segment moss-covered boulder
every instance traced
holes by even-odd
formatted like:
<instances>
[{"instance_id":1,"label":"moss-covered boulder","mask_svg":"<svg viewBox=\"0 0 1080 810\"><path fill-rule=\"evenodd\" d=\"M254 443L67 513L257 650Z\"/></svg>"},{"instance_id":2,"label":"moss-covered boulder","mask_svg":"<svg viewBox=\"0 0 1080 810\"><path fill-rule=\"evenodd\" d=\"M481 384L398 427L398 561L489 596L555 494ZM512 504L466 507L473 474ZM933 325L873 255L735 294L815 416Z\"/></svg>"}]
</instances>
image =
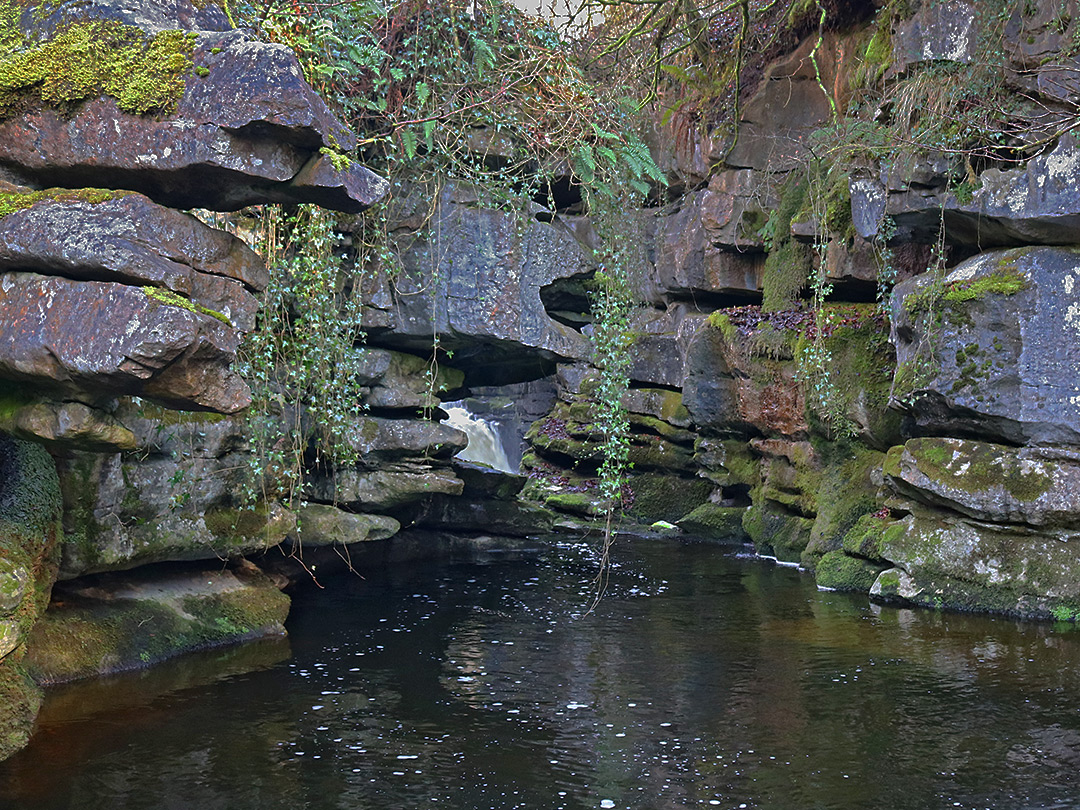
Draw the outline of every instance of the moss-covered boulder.
<instances>
[{"instance_id":1,"label":"moss-covered boulder","mask_svg":"<svg viewBox=\"0 0 1080 810\"><path fill-rule=\"evenodd\" d=\"M283 632L290 601L271 580L249 564L234 571L218 567L143 571L135 575L109 574L59 586L45 616L36 624L28 642L27 669L38 683L54 683L145 666L185 652Z\"/></svg>"},{"instance_id":2,"label":"moss-covered boulder","mask_svg":"<svg viewBox=\"0 0 1080 810\"><path fill-rule=\"evenodd\" d=\"M800 562L813 530L813 518L796 515L783 511L781 507L759 497L744 512L742 522L744 530L759 553L766 556L774 556L778 559L787 562Z\"/></svg>"},{"instance_id":3,"label":"moss-covered boulder","mask_svg":"<svg viewBox=\"0 0 1080 810\"><path fill-rule=\"evenodd\" d=\"M349 513L330 505L316 504L306 504L297 510L298 522L296 536L296 541L301 548L331 545L347 545L360 542L385 540L397 533L401 527L399 521L387 516Z\"/></svg>"},{"instance_id":4,"label":"moss-covered boulder","mask_svg":"<svg viewBox=\"0 0 1080 810\"><path fill-rule=\"evenodd\" d=\"M649 524L658 521L677 522L707 501L715 489L711 482L698 478L687 478L677 475L667 475L660 473L645 473L631 476L628 486L632 493L632 502L627 508L627 513L636 520Z\"/></svg>"},{"instance_id":5,"label":"moss-covered boulder","mask_svg":"<svg viewBox=\"0 0 1080 810\"><path fill-rule=\"evenodd\" d=\"M705 502L678 520L676 525L688 535L716 542L740 545L749 539L743 527L742 522L745 507L726 506L710 502Z\"/></svg>"},{"instance_id":6,"label":"moss-covered boulder","mask_svg":"<svg viewBox=\"0 0 1080 810\"><path fill-rule=\"evenodd\" d=\"M815 570L815 578L818 586L833 590L869 593L884 566L863 558L852 556L842 551L832 551L825 554L817 563Z\"/></svg>"},{"instance_id":7,"label":"moss-covered boulder","mask_svg":"<svg viewBox=\"0 0 1080 810\"><path fill-rule=\"evenodd\" d=\"M885 471L888 479L899 492L928 505L945 508L976 520L1004 524L1021 524L1034 527L1080 527L1080 466L1071 452L1039 447L1018 448L964 439L925 437L913 439L889 451Z\"/></svg>"},{"instance_id":8,"label":"moss-covered boulder","mask_svg":"<svg viewBox=\"0 0 1080 810\"><path fill-rule=\"evenodd\" d=\"M190 445L185 459L147 449L144 454L93 455L79 452L61 462L61 480L64 496L64 540L60 575L64 580L89 573L126 569L155 562L229 558L260 551L279 544L295 526L295 516L276 502L260 502L249 507L238 504L233 488L241 488L236 462L247 464L247 457L229 452L229 443L212 429L196 440L198 422L185 422L183 426L165 424L166 430L190 431L194 445ZM222 454L219 458L208 448L217 447ZM207 448L206 456L197 448Z\"/></svg>"},{"instance_id":9,"label":"moss-covered boulder","mask_svg":"<svg viewBox=\"0 0 1080 810\"><path fill-rule=\"evenodd\" d=\"M1080 548L1076 531L1039 531L1026 526L972 522L952 512L921 508L886 529L876 542L882 556L895 566L881 573L870 594L923 606L998 613L1035 618L1052 618L1057 613L1080 605Z\"/></svg>"},{"instance_id":10,"label":"moss-covered boulder","mask_svg":"<svg viewBox=\"0 0 1080 810\"><path fill-rule=\"evenodd\" d=\"M62 529L60 521L61 499L55 463L42 446L0 434L0 760L5 758L26 744L41 698L40 692L27 677L23 663L27 635L46 606L55 577Z\"/></svg>"},{"instance_id":11,"label":"moss-covered boulder","mask_svg":"<svg viewBox=\"0 0 1080 810\"><path fill-rule=\"evenodd\" d=\"M1007 444L1080 444L1080 379L1074 371L1080 364L1080 249L1063 247L1029 247L983 253L958 265L939 279L932 272L897 285L892 296L892 340L896 347L898 366L892 390L892 403L908 412L918 433L929 435L973 436Z\"/></svg>"}]
</instances>

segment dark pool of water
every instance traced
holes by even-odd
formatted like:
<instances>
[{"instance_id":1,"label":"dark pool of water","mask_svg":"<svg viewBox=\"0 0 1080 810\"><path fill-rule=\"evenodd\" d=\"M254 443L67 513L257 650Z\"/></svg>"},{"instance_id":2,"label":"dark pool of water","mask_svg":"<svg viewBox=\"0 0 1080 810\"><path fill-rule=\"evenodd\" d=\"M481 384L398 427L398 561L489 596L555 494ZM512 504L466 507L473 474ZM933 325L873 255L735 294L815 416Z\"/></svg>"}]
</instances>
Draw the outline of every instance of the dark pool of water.
<instances>
[{"instance_id":1,"label":"dark pool of water","mask_svg":"<svg viewBox=\"0 0 1080 810\"><path fill-rule=\"evenodd\" d=\"M1070 628L878 607L861 598L817 591L806 574L707 547L639 542L619 547L609 592L593 614L583 616L595 560L581 547L560 547L534 560L477 565L433 564L335 580L296 595L288 639L187 658L143 673L64 687L51 693L31 747L0 767L0 807L240 810L408 808L817 808L1080 808L1080 636Z\"/></svg>"}]
</instances>

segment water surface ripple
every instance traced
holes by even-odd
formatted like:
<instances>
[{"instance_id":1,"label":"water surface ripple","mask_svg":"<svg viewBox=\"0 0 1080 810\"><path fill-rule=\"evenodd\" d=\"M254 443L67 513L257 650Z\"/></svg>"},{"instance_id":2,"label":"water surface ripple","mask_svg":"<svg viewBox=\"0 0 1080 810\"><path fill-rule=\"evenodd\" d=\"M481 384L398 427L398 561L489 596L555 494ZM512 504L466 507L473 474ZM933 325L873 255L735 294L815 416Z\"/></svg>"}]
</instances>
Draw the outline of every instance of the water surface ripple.
<instances>
[{"instance_id":1,"label":"water surface ripple","mask_svg":"<svg viewBox=\"0 0 1080 810\"><path fill-rule=\"evenodd\" d=\"M467 810L718 807L739 810L1002 808L1080 808L1080 638L1073 628L875 606L858 597L818 591L806 574L705 546L637 542L619 546L608 594L592 614L585 615L595 560L585 546L560 546L534 559L476 564L426 564L335 579L297 592L289 622L290 638L194 656L141 673L62 687L51 692L30 748L0 766L0 807L16 810L179 810L452 808Z\"/></svg>"}]
</instances>

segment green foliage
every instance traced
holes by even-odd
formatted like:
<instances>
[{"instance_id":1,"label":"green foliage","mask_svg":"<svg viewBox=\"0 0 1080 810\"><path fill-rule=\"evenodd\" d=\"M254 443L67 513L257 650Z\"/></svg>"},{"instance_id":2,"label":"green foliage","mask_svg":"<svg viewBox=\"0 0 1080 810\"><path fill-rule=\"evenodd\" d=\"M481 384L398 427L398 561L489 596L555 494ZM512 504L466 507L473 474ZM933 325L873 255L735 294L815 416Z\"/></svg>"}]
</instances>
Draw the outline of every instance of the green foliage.
<instances>
[{"instance_id":1,"label":"green foliage","mask_svg":"<svg viewBox=\"0 0 1080 810\"><path fill-rule=\"evenodd\" d=\"M308 451L344 463L355 460L355 452L344 439L362 409L357 372L358 356L353 346L362 339L358 280L347 275L335 250L340 240L329 213L315 206L301 206L290 216L277 207L267 209L263 224L262 249L272 269L257 328L245 339L240 352L240 370L252 388L253 404L249 411L250 431L257 461L253 470L256 488L248 493L250 498L276 496L291 502L297 497Z\"/></svg>"},{"instance_id":2,"label":"green foliage","mask_svg":"<svg viewBox=\"0 0 1080 810\"><path fill-rule=\"evenodd\" d=\"M551 23L521 12L505 0L402 0L385 5L374 0L338 4L297 3L270 7L250 6L241 13L246 23L260 26L264 37L293 46L309 80L355 129L365 133L358 156L367 165L392 177L402 173L470 182L483 190L486 203L521 208L523 200L547 196L551 167L567 160L576 182L609 196L621 193L623 184L643 195L665 180L636 131L638 117L629 86L590 84L569 45L563 41Z\"/></svg>"},{"instance_id":3,"label":"green foliage","mask_svg":"<svg viewBox=\"0 0 1080 810\"><path fill-rule=\"evenodd\" d=\"M196 34L167 29L151 36L136 28L112 21L79 22L59 29L47 40L33 41L18 31L17 17L22 5L15 0L6 0L0 7L0 17L5 21L0 27L0 116L10 115L24 99L36 99L50 106L68 109L78 102L104 95L114 96L121 110L136 114L172 110L184 91L186 78L190 74Z\"/></svg>"}]
</instances>

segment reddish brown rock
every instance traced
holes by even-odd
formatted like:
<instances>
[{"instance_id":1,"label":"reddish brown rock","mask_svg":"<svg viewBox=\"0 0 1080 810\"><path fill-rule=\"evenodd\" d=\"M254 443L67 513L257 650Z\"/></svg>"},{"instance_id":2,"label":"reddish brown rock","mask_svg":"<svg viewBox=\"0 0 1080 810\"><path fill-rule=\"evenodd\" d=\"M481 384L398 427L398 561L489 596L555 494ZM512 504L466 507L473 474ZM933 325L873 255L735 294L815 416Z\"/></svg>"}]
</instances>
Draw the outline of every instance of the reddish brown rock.
<instances>
[{"instance_id":1,"label":"reddish brown rock","mask_svg":"<svg viewBox=\"0 0 1080 810\"><path fill-rule=\"evenodd\" d=\"M34 204L5 216L0 231L0 270L27 270L79 280L105 280L167 288L227 317L242 332L252 328L258 301L246 290L259 291L265 287L269 276L261 258L235 237L208 227L191 216L155 204L142 195L122 193L102 200L102 192L56 190ZM35 198L25 189L28 200Z\"/></svg>"},{"instance_id":2,"label":"reddish brown rock","mask_svg":"<svg viewBox=\"0 0 1080 810\"><path fill-rule=\"evenodd\" d=\"M96 395L132 394L146 396L169 406L184 409L235 412L251 402L246 384L229 368L237 347L236 332L215 318L155 300L140 289L108 282L78 281L29 273L0 274L0 320L6 324L5 340L0 347L0 378L26 383L45 390Z\"/></svg>"}]
</instances>

